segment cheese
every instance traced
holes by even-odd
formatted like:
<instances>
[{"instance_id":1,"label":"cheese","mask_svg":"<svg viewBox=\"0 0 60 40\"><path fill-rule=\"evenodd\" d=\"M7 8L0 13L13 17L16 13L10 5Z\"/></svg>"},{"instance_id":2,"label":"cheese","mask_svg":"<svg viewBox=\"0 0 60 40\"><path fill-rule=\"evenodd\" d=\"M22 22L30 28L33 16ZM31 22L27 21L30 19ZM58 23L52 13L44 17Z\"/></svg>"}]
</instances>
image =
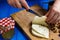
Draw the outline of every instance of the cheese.
<instances>
[{"instance_id":1,"label":"cheese","mask_svg":"<svg viewBox=\"0 0 60 40\"><path fill-rule=\"evenodd\" d=\"M46 27L39 25L35 24L32 24L32 33L37 36L47 38L49 38L49 29Z\"/></svg>"},{"instance_id":2,"label":"cheese","mask_svg":"<svg viewBox=\"0 0 60 40\"><path fill-rule=\"evenodd\" d=\"M44 37L44 35L40 34L33 30L32 29L32 34L39 37Z\"/></svg>"},{"instance_id":3,"label":"cheese","mask_svg":"<svg viewBox=\"0 0 60 40\"><path fill-rule=\"evenodd\" d=\"M32 22L32 24L37 24L41 25L48 26L46 22L45 22L47 17L45 16L41 16L43 17L36 16Z\"/></svg>"}]
</instances>

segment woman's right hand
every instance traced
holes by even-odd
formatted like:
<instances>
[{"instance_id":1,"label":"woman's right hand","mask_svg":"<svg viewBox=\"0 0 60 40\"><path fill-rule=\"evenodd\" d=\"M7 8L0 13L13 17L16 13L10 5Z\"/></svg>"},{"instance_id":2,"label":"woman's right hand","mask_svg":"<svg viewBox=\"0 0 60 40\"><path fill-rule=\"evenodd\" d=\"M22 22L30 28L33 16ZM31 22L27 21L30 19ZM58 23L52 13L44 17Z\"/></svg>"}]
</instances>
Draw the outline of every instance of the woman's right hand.
<instances>
[{"instance_id":1,"label":"woman's right hand","mask_svg":"<svg viewBox=\"0 0 60 40\"><path fill-rule=\"evenodd\" d=\"M26 8L28 11L29 7L26 1L24 0L7 0L8 4L9 4L14 7L21 8L22 8L22 6Z\"/></svg>"},{"instance_id":2,"label":"woman's right hand","mask_svg":"<svg viewBox=\"0 0 60 40\"><path fill-rule=\"evenodd\" d=\"M46 15L47 17L47 21L46 19L47 23L51 24L55 24L60 21L60 0L55 0L55 2L51 9L49 11Z\"/></svg>"}]
</instances>

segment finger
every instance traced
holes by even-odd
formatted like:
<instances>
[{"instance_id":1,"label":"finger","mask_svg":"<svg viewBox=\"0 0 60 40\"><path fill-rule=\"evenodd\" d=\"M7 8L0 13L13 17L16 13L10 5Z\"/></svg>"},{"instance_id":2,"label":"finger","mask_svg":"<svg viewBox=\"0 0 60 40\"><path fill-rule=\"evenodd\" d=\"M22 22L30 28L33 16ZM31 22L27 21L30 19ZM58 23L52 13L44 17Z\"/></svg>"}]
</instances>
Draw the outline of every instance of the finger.
<instances>
[{"instance_id":1,"label":"finger","mask_svg":"<svg viewBox=\"0 0 60 40\"><path fill-rule=\"evenodd\" d=\"M48 17L50 13L50 10L52 9L50 9L45 16Z\"/></svg>"},{"instance_id":2,"label":"finger","mask_svg":"<svg viewBox=\"0 0 60 40\"><path fill-rule=\"evenodd\" d=\"M15 2L16 1L12 0L12 5L13 7L17 7L15 4Z\"/></svg>"},{"instance_id":3,"label":"finger","mask_svg":"<svg viewBox=\"0 0 60 40\"><path fill-rule=\"evenodd\" d=\"M6 0L8 1L8 5L9 4L12 6L17 7L14 5L14 1L12 0Z\"/></svg>"},{"instance_id":4,"label":"finger","mask_svg":"<svg viewBox=\"0 0 60 40\"><path fill-rule=\"evenodd\" d=\"M49 13L48 11L47 14L44 16L48 17Z\"/></svg>"},{"instance_id":5,"label":"finger","mask_svg":"<svg viewBox=\"0 0 60 40\"><path fill-rule=\"evenodd\" d=\"M15 4L18 8L22 8L20 3L19 0L15 0Z\"/></svg>"},{"instance_id":6,"label":"finger","mask_svg":"<svg viewBox=\"0 0 60 40\"><path fill-rule=\"evenodd\" d=\"M60 19L58 22L59 26L60 24Z\"/></svg>"},{"instance_id":7,"label":"finger","mask_svg":"<svg viewBox=\"0 0 60 40\"><path fill-rule=\"evenodd\" d=\"M11 5L12 5L12 0L7 0L8 4Z\"/></svg>"},{"instance_id":8,"label":"finger","mask_svg":"<svg viewBox=\"0 0 60 40\"><path fill-rule=\"evenodd\" d=\"M55 24L60 21L60 14L55 22Z\"/></svg>"},{"instance_id":9,"label":"finger","mask_svg":"<svg viewBox=\"0 0 60 40\"><path fill-rule=\"evenodd\" d=\"M24 6L27 10L30 9L26 1L24 0L20 0L23 7Z\"/></svg>"},{"instance_id":10,"label":"finger","mask_svg":"<svg viewBox=\"0 0 60 40\"><path fill-rule=\"evenodd\" d=\"M47 18L47 22L48 22L54 17L55 13L54 11L50 11L50 13L48 17ZM54 13L53 14L53 12L54 12Z\"/></svg>"},{"instance_id":11,"label":"finger","mask_svg":"<svg viewBox=\"0 0 60 40\"><path fill-rule=\"evenodd\" d=\"M54 17L49 21L49 23L54 24L55 24L55 22L57 19L59 14L55 13Z\"/></svg>"}]
</instances>

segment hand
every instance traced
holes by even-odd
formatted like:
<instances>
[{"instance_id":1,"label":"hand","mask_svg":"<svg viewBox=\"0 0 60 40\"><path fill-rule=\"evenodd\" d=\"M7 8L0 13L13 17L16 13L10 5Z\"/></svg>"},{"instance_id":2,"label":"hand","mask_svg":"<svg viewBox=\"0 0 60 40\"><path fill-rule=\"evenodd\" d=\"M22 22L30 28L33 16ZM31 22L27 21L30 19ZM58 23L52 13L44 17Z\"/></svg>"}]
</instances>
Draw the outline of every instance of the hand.
<instances>
[{"instance_id":1,"label":"hand","mask_svg":"<svg viewBox=\"0 0 60 40\"><path fill-rule=\"evenodd\" d=\"M51 24L55 24L60 21L60 0L56 0L54 4L47 14L46 13L47 18L46 22L47 20L47 23Z\"/></svg>"},{"instance_id":2,"label":"hand","mask_svg":"<svg viewBox=\"0 0 60 40\"><path fill-rule=\"evenodd\" d=\"M29 7L26 1L24 0L7 0L8 4L10 4L10 5L18 8L22 8L23 5L28 11Z\"/></svg>"}]
</instances>

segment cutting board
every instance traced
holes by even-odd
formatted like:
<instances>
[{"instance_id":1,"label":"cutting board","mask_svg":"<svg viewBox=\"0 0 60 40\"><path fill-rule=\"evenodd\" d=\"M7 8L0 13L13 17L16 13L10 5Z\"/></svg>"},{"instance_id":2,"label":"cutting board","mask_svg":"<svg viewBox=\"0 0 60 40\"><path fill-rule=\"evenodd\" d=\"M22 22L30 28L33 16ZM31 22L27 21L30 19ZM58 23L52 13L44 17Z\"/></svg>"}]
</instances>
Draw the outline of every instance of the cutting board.
<instances>
[{"instance_id":1,"label":"cutting board","mask_svg":"<svg viewBox=\"0 0 60 40\"><path fill-rule=\"evenodd\" d=\"M49 34L50 34L50 36L49 39L41 38L40 37L37 37L35 36L31 33L31 24L33 19L34 19L34 17L37 16L35 14L26 11L26 10L23 10L14 14L11 15L11 17L16 21L20 28L22 28L23 31L30 37L31 40L51 40L54 39L54 40L60 40L60 37L58 36L58 33L54 33L50 30L50 33ZM41 8L39 6L36 5L31 7L31 9L33 9L37 13L37 15L42 16L42 14L41 13L43 13L43 12L40 12ZM44 12L45 12L45 11Z\"/></svg>"}]
</instances>

